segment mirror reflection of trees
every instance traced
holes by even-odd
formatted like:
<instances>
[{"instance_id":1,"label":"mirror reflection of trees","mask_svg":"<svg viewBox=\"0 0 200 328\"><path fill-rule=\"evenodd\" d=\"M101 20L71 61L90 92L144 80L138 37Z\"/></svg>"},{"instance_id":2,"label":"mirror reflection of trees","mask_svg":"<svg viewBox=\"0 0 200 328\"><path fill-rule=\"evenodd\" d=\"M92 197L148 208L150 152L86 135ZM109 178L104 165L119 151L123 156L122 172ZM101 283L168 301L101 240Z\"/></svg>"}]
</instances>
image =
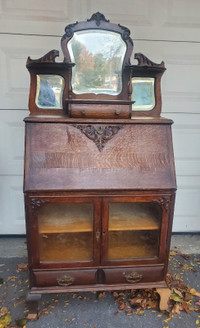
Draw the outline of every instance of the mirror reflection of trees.
<instances>
[{"instance_id":1,"label":"mirror reflection of trees","mask_svg":"<svg viewBox=\"0 0 200 328\"><path fill-rule=\"evenodd\" d=\"M68 44L71 60L75 62L75 67L73 68L72 83L73 91L76 93L94 93L96 94L105 93L113 95L121 93L122 83L122 79L121 74L123 61L126 49L126 46L119 34L111 32L106 33L96 32L92 33L90 30L90 33L86 34L76 32L75 34Z\"/></svg>"}]
</instances>

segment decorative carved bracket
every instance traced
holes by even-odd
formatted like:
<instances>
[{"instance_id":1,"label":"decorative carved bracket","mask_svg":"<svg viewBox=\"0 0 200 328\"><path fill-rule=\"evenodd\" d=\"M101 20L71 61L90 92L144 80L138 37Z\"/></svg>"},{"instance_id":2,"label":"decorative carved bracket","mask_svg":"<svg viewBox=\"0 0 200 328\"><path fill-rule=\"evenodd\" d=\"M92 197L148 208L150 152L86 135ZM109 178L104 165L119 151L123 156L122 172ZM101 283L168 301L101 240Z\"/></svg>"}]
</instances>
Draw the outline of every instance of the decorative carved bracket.
<instances>
[{"instance_id":1,"label":"decorative carved bracket","mask_svg":"<svg viewBox=\"0 0 200 328\"><path fill-rule=\"evenodd\" d=\"M75 124L73 126L80 130L83 134L85 134L88 138L94 142L99 150L100 151L102 151L106 143L114 137L123 126L121 125L84 125L86 124L81 125Z\"/></svg>"},{"instance_id":2,"label":"decorative carved bracket","mask_svg":"<svg viewBox=\"0 0 200 328\"><path fill-rule=\"evenodd\" d=\"M55 58L59 56L59 51L57 50L52 50L50 51L42 57L38 59L34 60L29 57L28 57L26 65L28 65L34 63L55 63Z\"/></svg>"},{"instance_id":3,"label":"decorative carved bracket","mask_svg":"<svg viewBox=\"0 0 200 328\"><path fill-rule=\"evenodd\" d=\"M40 208L40 207L46 203L47 203L50 201L46 199L32 198L31 201L31 205L32 209Z\"/></svg>"},{"instance_id":4,"label":"decorative carved bracket","mask_svg":"<svg viewBox=\"0 0 200 328\"><path fill-rule=\"evenodd\" d=\"M141 53L136 53L134 57L134 58L138 60L138 66L142 66L155 67L160 67L164 68L165 66L165 65L163 61L159 64L157 64L153 62L144 55Z\"/></svg>"},{"instance_id":5,"label":"decorative carved bracket","mask_svg":"<svg viewBox=\"0 0 200 328\"><path fill-rule=\"evenodd\" d=\"M159 206L164 207L165 211L168 212L170 208L170 199L165 197L162 198L154 199L153 202L158 204Z\"/></svg>"}]
</instances>

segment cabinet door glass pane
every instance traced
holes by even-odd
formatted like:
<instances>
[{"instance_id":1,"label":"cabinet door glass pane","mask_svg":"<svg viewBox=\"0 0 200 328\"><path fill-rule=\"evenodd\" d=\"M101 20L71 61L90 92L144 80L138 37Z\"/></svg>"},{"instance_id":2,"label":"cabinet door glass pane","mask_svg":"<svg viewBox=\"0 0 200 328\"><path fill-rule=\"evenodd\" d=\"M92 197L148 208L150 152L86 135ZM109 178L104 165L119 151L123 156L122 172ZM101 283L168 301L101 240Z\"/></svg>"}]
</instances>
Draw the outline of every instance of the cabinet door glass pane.
<instances>
[{"instance_id":1,"label":"cabinet door glass pane","mask_svg":"<svg viewBox=\"0 0 200 328\"><path fill-rule=\"evenodd\" d=\"M93 204L49 204L40 209L38 217L39 233L39 244L40 260L41 262L62 261L90 261L93 257Z\"/></svg>"},{"instance_id":2,"label":"cabinet door glass pane","mask_svg":"<svg viewBox=\"0 0 200 328\"><path fill-rule=\"evenodd\" d=\"M108 259L123 259L146 258L151 258L158 257L159 249L159 241L161 221L162 214L159 206L152 203L110 203L109 206L108 247Z\"/></svg>"}]
</instances>

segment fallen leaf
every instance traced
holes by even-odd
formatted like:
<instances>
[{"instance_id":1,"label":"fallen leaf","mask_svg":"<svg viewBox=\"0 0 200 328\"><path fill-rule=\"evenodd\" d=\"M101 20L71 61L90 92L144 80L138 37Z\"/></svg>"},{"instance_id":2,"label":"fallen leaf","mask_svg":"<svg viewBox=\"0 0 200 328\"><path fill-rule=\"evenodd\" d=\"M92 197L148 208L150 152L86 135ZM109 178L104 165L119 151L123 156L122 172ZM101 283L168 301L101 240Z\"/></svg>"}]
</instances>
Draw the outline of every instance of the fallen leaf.
<instances>
[{"instance_id":1,"label":"fallen leaf","mask_svg":"<svg viewBox=\"0 0 200 328\"><path fill-rule=\"evenodd\" d=\"M42 315L51 313L52 306L50 305L48 305L48 306L44 308L40 311L39 310L38 316L38 320Z\"/></svg>"},{"instance_id":2,"label":"fallen leaf","mask_svg":"<svg viewBox=\"0 0 200 328\"><path fill-rule=\"evenodd\" d=\"M175 288L173 288L173 292L177 294L180 298L183 298L183 296L182 292Z\"/></svg>"},{"instance_id":3,"label":"fallen leaf","mask_svg":"<svg viewBox=\"0 0 200 328\"><path fill-rule=\"evenodd\" d=\"M31 313L33 314L28 314L27 317L28 320L36 320L37 318L37 313Z\"/></svg>"},{"instance_id":4,"label":"fallen leaf","mask_svg":"<svg viewBox=\"0 0 200 328\"><path fill-rule=\"evenodd\" d=\"M15 276L10 276L6 279L9 281L13 282L18 278Z\"/></svg>"},{"instance_id":5,"label":"fallen leaf","mask_svg":"<svg viewBox=\"0 0 200 328\"><path fill-rule=\"evenodd\" d=\"M102 292L98 293L98 299L104 298L106 294L105 292Z\"/></svg>"},{"instance_id":6,"label":"fallen leaf","mask_svg":"<svg viewBox=\"0 0 200 328\"><path fill-rule=\"evenodd\" d=\"M179 315L181 310L182 310L182 306L179 304L174 304L174 306L172 310L172 313L178 315Z\"/></svg>"},{"instance_id":7,"label":"fallen leaf","mask_svg":"<svg viewBox=\"0 0 200 328\"><path fill-rule=\"evenodd\" d=\"M3 316L8 313L8 308L6 307L2 307L0 313L1 316Z\"/></svg>"},{"instance_id":8,"label":"fallen leaf","mask_svg":"<svg viewBox=\"0 0 200 328\"><path fill-rule=\"evenodd\" d=\"M12 320L9 311L8 313L1 317L0 320L0 328L5 328L9 325Z\"/></svg>"},{"instance_id":9,"label":"fallen leaf","mask_svg":"<svg viewBox=\"0 0 200 328\"><path fill-rule=\"evenodd\" d=\"M144 310L143 310L140 308L138 308L135 313L135 314L143 316L141 315L144 315Z\"/></svg>"},{"instance_id":10,"label":"fallen leaf","mask_svg":"<svg viewBox=\"0 0 200 328\"><path fill-rule=\"evenodd\" d=\"M171 250L170 252L170 256L171 256L178 255L176 254L182 255L182 252L178 250Z\"/></svg>"},{"instance_id":11,"label":"fallen leaf","mask_svg":"<svg viewBox=\"0 0 200 328\"><path fill-rule=\"evenodd\" d=\"M24 327L25 326L27 321L26 318L22 318L20 319L16 319L15 321L18 327Z\"/></svg>"},{"instance_id":12,"label":"fallen leaf","mask_svg":"<svg viewBox=\"0 0 200 328\"><path fill-rule=\"evenodd\" d=\"M193 288L191 289L190 290L191 295L200 297L200 292L198 292Z\"/></svg>"},{"instance_id":13,"label":"fallen leaf","mask_svg":"<svg viewBox=\"0 0 200 328\"><path fill-rule=\"evenodd\" d=\"M189 292L186 292L184 297L184 301L186 301L186 302L190 300L191 300L192 296Z\"/></svg>"},{"instance_id":14,"label":"fallen leaf","mask_svg":"<svg viewBox=\"0 0 200 328\"><path fill-rule=\"evenodd\" d=\"M188 314L190 314L190 310L188 304L187 303L183 301L182 304L183 310Z\"/></svg>"},{"instance_id":15,"label":"fallen leaf","mask_svg":"<svg viewBox=\"0 0 200 328\"><path fill-rule=\"evenodd\" d=\"M170 299L175 301L176 302L180 302L181 303L183 299L175 293L173 292L172 294L171 292Z\"/></svg>"},{"instance_id":16,"label":"fallen leaf","mask_svg":"<svg viewBox=\"0 0 200 328\"><path fill-rule=\"evenodd\" d=\"M1 267L5 266L5 264L0 264L0 268Z\"/></svg>"},{"instance_id":17,"label":"fallen leaf","mask_svg":"<svg viewBox=\"0 0 200 328\"><path fill-rule=\"evenodd\" d=\"M120 307L118 307L120 311L123 311L125 309L126 305L126 303L121 301L120 300L119 306Z\"/></svg>"},{"instance_id":18,"label":"fallen leaf","mask_svg":"<svg viewBox=\"0 0 200 328\"><path fill-rule=\"evenodd\" d=\"M129 308L125 310L126 315L130 316L131 314L132 316L133 312L131 308Z\"/></svg>"},{"instance_id":19,"label":"fallen leaf","mask_svg":"<svg viewBox=\"0 0 200 328\"><path fill-rule=\"evenodd\" d=\"M28 269L28 264L22 263L20 264L18 264L18 270L16 271L27 271Z\"/></svg>"}]
</instances>

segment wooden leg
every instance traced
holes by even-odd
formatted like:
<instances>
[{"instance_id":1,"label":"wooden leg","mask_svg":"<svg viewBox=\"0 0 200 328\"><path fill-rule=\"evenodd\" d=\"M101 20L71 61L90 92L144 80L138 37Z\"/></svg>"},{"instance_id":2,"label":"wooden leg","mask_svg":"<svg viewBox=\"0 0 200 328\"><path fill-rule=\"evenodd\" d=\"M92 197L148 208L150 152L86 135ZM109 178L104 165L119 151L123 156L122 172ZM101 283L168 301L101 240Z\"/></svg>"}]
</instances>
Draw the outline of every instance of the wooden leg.
<instances>
[{"instance_id":1,"label":"wooden leg","mask_svg":"<svg viewBox=\"0 0 200 328\"><path fill-rule=\"evenodd\" d=\"M29 312L29 315L33 314L31 315L35 316L33 315L37 316L39 307L39 302L41 298L42 295L40 294L34 294L28 293L26 299L26 304L28 308Z\"/></svg>"},{"instance_id":2,"label":"wooden leg","mask_svg":"<svg viewBox=\"0 0 200 328\"><path fill-rule=\"evenodd\" d=\"M156 289L157 292L160 296L160 302L159 306L161 311L167 311L168 309L168 303L170 298L171 292L172 291L168 288L160 288Z\"/></svg>"}]
</instances>

